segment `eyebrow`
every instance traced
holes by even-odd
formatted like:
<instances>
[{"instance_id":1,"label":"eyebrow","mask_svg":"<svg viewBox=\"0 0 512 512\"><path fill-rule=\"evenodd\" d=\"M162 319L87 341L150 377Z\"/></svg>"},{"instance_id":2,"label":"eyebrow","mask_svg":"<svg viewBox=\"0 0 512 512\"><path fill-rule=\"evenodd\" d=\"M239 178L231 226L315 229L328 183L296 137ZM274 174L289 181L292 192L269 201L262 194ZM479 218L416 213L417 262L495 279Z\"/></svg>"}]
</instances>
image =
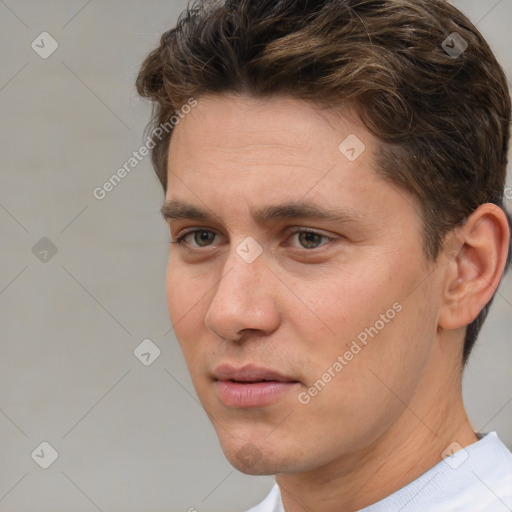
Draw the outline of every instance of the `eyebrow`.
<instances>
[{"instance_id":1,"label":"eyebrow","mask_svg":"<svg viewBox=\"0 0 512 512\"><path fill-rule=\"evenodd\" d=\"M252 218L258 223L263 224L267 224L273 221L288 219L305 219L324 220L347 223L353 223L360 224L367 221L367 217L362 213L351 208L341 210L337 210L311 202L305 201L299 201L295 202L290 202L277 205L270 205L251 212ZM207 221L215 219L217 217L209 212L193 205L179 200L170 200L165 201L160 211L166 221L179 219Z\"/></svg>"}]
</instances>

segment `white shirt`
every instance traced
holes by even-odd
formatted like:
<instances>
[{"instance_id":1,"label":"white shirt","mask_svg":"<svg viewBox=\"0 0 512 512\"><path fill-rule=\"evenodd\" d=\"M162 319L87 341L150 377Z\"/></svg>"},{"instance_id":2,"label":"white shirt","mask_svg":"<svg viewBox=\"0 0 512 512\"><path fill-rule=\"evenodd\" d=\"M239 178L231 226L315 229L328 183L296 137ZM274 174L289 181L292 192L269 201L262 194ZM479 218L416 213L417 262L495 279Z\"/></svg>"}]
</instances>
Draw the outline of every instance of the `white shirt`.
<instances>
[{"instance_id":1,"label":"white shirt","mask_svg":"<svg viewBox=\"0 0 512 512\"><path fill-rule=\"evenodd\" d=\"M480 440L448 457L409 484L380 501L363 509L360 512L510 512L512 508L512 454L497 436L496 432L491 432L482 436ZM265 499L247 512L285 512L283 506L278 485L276 484Z\"/></svg>"}]
</instances>

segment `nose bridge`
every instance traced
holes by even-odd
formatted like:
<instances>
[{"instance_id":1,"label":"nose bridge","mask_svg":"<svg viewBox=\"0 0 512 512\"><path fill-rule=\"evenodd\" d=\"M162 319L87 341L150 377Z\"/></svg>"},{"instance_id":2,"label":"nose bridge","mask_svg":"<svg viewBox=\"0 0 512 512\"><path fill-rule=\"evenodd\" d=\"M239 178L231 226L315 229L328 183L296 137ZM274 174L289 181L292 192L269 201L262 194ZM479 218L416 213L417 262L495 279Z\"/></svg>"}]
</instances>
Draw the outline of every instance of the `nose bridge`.
<instances>
[{"instance_id":1,"label":"nose bridge","mask_svg":"<svg viewBox=\"0 0 512 512\"><path fill-rule=\"evenodd\" d=\"M233 248L226 260L223 275L216 285L205 319L206 326L220 336L227 339L235 339L239 336L239 332L244 329L253 329L267 331L274 329L278 320L278 314L276 310L272 291L273 287L271 282L272 276L261 254L254 258L254 247L242 244Z\"/></svg>"},{"instance_id":2,"label":"nose bridge","mask_svg":"<svg viewBox=\"0 0 512 512\"><path fill-rule=\"evenodd\" d=\"M212 300L212 304L216 300L221 302L227 300L235 299L240 306L244 307L246 302L253 302L258 294L261 294L265 285L265 269L268 273L264 260L260 257L252 261L247 261L237 252L238 247L231 251L225 263L223 276L218 283Z\"/></svg>"}]
</instances>

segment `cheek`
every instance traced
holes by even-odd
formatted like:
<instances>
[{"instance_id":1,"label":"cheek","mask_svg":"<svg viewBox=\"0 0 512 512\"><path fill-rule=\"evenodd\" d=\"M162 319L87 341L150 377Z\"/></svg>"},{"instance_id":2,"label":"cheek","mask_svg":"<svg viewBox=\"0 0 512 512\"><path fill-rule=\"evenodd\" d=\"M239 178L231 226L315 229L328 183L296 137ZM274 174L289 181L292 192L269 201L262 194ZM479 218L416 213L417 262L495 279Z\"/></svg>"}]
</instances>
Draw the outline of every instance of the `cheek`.
<instances>
[{"instance_id":1,"label":"cheek","mask_svg":"<svg viewBox=\"0 0 512 512\"><path fill-rule=\"evenodd\" d=\"M433 291L426 283L407 296L401 286L395 285L387 295L379 286L376 295L380 300L355 296L344 303L346 309L342 315L336 316L334 307L330 311L336 336L332 336L327 350L321 352L310 350L309 384L319 391L312 390L316 397L311 398L311 411L316 410L326 416L331 417L333 422L340 420L348 426L366 426L370 437L374 436L400 414L403 408L401 400L407 402L419 385L425 367L428 363L436 332L436 313L431 304L434 300ZM355 429L352 434L357 435Z\"/></svg>"},{"instance_id":2,"label":"cheek","mask_svg":"<svg viewBox=\"0 0 512 512\"><path fill-rule=\"evenodd\" d=\"M185 353L189 343L188 340L194 339L198 339L198 333L204 323L205 292L210 288L207 286L198 286L194 284L194 277L185 267L181 266L171 257L168 264L166 278L166 292L168 311L175 335Z\"/></svg>"},{"instance_id":3,"label":"cheek","mask_svg":"<svg viewBox=\"0 0 512 512\"><path fill-rule=\"evenodd\" d=\"M393 290L391 279L382 273L371 271L370 264L356 271L345 271L338 269L321 282L298 282L293 289L296 296L300 301L295 300L294 310L290 309L288 315L293 323L298 323L308 339L316 340L316 348L322 343L322 352L315 351L315 359L320 359L324 356L330 360L334 354L341 354L350 347L351 341L381 318L379 316L391 308L398 293Z\"/></svg>"},{"instance_id":4,"label":"cheek","mask_svg":"<svg viewBox=\"0 0 512 512\"><path fill-rule=\"evenodd\" d=\"M176 329L176 324L178 323L178 319L182 317L185 310L185 305L183 300L180 300L180 297L183 297L184 289L182 279L179 272L178 273L172 257L169 257L166 276L166 290L167 304L170 318L173 325Z\"/></svg>"},{"instance_id":5,"label":"cheek","mask_svg":"<svg viewBox=\"0 0 512 512\"><path fill-rule=\"evenodd\" d=\"M323 294L307 293L306 289L297 290L306 298L311 311L301 317L300 328L304 339L312 340L306 349L305 361L308 384L312 385L319 380L328 382L320 392L325 407L348 406L356 415L371 412L374 402L384 402L393 395L386 386L409 394L428 359L436 331L435 289L430 286L427 279L421 285L417 286L425 276L420 269L412 269L406 274L394 265L382 261L376 268L367 267L365 272L340 275L329 280L323 288ZM378 380L382 373L384 382Z\"/></svg>"}]
</instances>

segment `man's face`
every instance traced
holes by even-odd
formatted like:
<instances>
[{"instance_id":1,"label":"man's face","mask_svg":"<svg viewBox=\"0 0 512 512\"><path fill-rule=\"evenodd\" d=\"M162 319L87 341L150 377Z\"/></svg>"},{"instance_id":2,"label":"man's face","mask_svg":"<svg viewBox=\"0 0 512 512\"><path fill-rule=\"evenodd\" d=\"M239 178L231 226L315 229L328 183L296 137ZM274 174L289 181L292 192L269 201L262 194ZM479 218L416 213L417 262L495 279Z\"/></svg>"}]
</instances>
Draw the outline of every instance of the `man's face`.
<instances>
[{"instance_id":1,"label":"man's face","mask_svg":"<svg viewBox=\"0 0 512 512\"><path fill-rule=\"evenodd\" d=\"M410 403L419 391L435 337L441 285L433 265L422 252L421 223L413 196L377 176L373 169L377 142L350 111L336 113L318 109L303 101L286 98L259 100L238 95L199 97L197 107L176 127L170 144L167 201L174 201L168 212L172 240L188 233L181 244L172 244L166 281L169 313L199 398L213 423L227 458L242 471L255 474L295 473L315 469L343 456L368 448L403 417L403 402ZM205 213L201 219L189 209L176 207L179 201ZM335 218L321 216L329 211Z\"/></svg>"}]
</instances>

